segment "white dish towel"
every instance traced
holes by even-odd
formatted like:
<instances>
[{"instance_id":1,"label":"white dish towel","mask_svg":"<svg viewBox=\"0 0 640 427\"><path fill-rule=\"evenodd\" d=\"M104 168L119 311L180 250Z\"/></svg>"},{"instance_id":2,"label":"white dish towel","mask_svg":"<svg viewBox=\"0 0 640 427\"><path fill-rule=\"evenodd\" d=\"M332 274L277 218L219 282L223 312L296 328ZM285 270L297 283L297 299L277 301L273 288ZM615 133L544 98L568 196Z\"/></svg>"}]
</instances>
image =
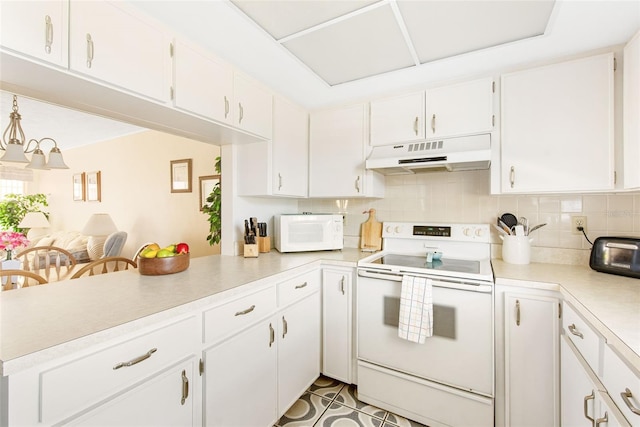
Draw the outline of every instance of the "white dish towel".
<instances>
[{"instance_id":1,"label":"white dish towel","mask_svg":"<svg viewBox=\"0 0 640 427\"><path fill-rule=\"evenodd\" d=\"M427 337L433 336L433 305L432 286L431 279L407 275L403 275L400 303L398 337L421 344L425 343Z\"/></svg>"}]
</instances>

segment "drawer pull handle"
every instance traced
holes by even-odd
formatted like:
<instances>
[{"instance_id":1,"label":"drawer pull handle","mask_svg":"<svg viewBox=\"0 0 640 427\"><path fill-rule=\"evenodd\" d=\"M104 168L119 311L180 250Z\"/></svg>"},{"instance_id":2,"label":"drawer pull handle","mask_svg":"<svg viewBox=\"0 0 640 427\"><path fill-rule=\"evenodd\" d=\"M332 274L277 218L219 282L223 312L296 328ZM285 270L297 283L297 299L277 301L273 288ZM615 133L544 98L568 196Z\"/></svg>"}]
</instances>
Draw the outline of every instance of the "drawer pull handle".
<instances>
[{"instance_id":1,"label":"drawer pull handle","mask_svg":"<svg viewBox=\"0 0 640 427\"><path fill-rule=\"evenodd\" d=\"M306 282L303 283L296 286L295 285L295 289L301 289L307 286L309 284Z\"/></svg>"},{"instance_id":2,"label":"drawer pull handle","mask_svg":"<svg viewBox=\"0 0 640 427\"><path fill-rule=\"evenodd\" d=\"M608 421L608 413L609 412L605 411L604 417L596 419L595 422L595 426L597 427L602 423L607 423Z\"/></svg>"},{"instance_id":3,"label":"drawer pull handle","mask_svg":"<svg viewBox=\"0 0 640 427\"><path fill-rule=\"evenodd\" d=\"M594 418L590 417L588 414L588 401L590 400L594 400L595 398L595 391L594 393L593 389L591 394L584 397L584 402L583 407L584 417L590 421L591 421L592 425L593 425L595 421Z\"/></svg>"},{"instance_id":4,"label":"drawer pull handle","mask_svg":"<svg viewBox=\"0 0 640 427\"><path fill-rule=\"evenodd\" d=\"M273 327L271 323L269 325L270 336L269 345L270 348L272 346L275 340L275 332Z\"/></svg>"},{"instance_id":5,"label":"drawer pull handle","mask_svg":"<svg viewBox=\"0 0 640 427\"><path fill-rule=\"evenodd\" d=\"M572 324L568 326L568 330L574 335L580 337L578 338L584 339L584 337L582 333L578 331L575 325L576 324Z\"/></svg>"},{"instance_id":6,"label":"drawer pull handle","mask_svg":"<svg viewBox=\"0 0 640 427\"><path fill-rule=\"evenodd\" d=\"M288 323L283 315L282 319L283 327L283 331L282 338L284 339L286 335L288 332Z\"/></svg>"},{"instance_id":7,"label":"drawer pull handle","mask_svg":"<svg viewBox=\"0 0 640 427\"><path fill-rule=\"evenodd\" d=\"M633 396L631 391L629 388L625 388L625 391L621 393L621 396L623 400L628 407L634 414L639 415L640 415L640 409L634 406L630 400Z\"/></svg>"},{"instance_id":8,"label":"drawer pull handle","mask_svg":"<svg viewBox=\"0 0 640 427\"><path fill-rule=\"evenodd\" d=\"M182 392L181 405L184 405L189 395L189 380L187 376L186 375L186 370L182 370Z\"/></svg>"},{"instance_id":9,"label":"drawer pull handle","mask_svg":"<svg viewBox=\"0 0 640 427\"><path fill-rule=\"evenodd\" d=\"M246 315L247 314L251 312L255 309L255 305L252 305L252 306L244 310L236 312L235 315L236 316Z\"/></svg>"},{"instance_id":10,"label":"drawer pull handle","mask_svg":"<svg viewBox=\"0 0 640 427\"><path fill-rule=\"evenodd\" d=\"M129 367L139 363L151 357L151 355L157 351L157 348L153 348L143 355L140 356L130 360L130 361L125 362L121 362L114 366L113 369L115 370L119 369L123 367Z\"/></svg>"}]
</instances>

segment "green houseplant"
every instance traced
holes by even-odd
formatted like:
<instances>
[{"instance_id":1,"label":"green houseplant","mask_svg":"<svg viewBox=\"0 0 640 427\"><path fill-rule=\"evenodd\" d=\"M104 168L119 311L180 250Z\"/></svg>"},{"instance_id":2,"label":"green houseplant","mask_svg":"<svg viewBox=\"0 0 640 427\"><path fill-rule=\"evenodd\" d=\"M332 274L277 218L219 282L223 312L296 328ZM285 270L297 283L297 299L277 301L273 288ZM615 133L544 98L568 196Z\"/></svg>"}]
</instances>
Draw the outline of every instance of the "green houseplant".
<instances>
[{"instance_id":1,"label":"green houseplant","mask_svg":"<svg viewBox=\"0 0 640 427\"><path fill-rule=\"evenodd\" d=\"M209 243L212 246L220 243L221 237L221 179L214 186L212 191L206 199L206 203L203 207L203 212L208 215L208 219L210 226L209 233L206 239ZM221 174L221 158L218 156L215 163L215 169L217 174Z\"/></svg>"},{"instance_id":2,"label":"green houseplant","mask_svg":"<svg viewBox=\"0 0 640 427\"><path fill-rule=\"evenodd\" d=\"M49 213L44 211L44 208L48 206L47 197L44 193L28 195L7 194L0 203L0 229L7 231L23 231L17 226L28 212L43 212L48 217Z\"/></svg>"}]
</instances>

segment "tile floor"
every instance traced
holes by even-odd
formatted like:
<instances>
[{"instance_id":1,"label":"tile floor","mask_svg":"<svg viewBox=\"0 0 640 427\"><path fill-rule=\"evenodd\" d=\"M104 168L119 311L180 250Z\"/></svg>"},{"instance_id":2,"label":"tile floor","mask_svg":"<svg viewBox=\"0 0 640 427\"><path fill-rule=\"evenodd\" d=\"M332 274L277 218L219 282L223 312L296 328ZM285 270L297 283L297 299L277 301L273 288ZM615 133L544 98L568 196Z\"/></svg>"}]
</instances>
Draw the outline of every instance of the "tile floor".
<instances>
[{"instance_id":1,"label":"tile floor","mask_svg":"<svg viewBox=\"0 0 640 427\"><path fill-rule=\"evenodd\" d=\"M340 427L344 426L381 427L427 427L421 424L359 401L357 397L357 391L355 386L346 384L326 377L320 376L305 393L287 412L277 423L275 427Z\"/></svg>"}]
</instances>

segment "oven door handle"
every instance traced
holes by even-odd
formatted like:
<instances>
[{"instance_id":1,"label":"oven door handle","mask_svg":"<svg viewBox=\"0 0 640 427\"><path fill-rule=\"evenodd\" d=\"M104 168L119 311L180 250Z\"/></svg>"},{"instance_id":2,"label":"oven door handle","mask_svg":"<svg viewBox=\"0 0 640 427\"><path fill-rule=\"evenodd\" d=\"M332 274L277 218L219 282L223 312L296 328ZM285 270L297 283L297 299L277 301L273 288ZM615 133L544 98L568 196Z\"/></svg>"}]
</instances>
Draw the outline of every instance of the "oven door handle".
<instances>
[{"instance_id":1,"label":"oven door handle","mask_svg":"<svg viewBox=\"0 0 640 427\"><path fill-rule=\"evenodd\" d=\"M413 276L430 278L433 282L433 286L486 293L491 293L493 289L493 285L487 284L476 283L469 281L464 281L448 280L445 278L423 274L417 275L413 274ZM402 282L403 278L403 273L373 271L364 269L358 269L358 276L376 279L395 281Z\"/></svg>"}]
</instances>

